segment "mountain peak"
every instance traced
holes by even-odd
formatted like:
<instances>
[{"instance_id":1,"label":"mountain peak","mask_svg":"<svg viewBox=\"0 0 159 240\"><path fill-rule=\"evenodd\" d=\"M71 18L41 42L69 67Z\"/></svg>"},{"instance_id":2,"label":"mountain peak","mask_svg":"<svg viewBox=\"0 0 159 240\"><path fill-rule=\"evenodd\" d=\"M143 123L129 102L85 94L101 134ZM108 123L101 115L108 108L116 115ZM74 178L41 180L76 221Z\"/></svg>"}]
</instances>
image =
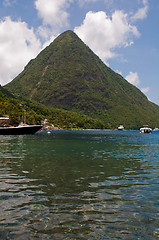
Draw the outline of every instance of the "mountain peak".
<instances>
[{"instance_id":1,"label":"mountain peak","mask_svg":"<svg viewBox=\"0 0 159 240\"><path fill-rule=\"evenodd\" d=\"M32 59L21 74L20 74L10 83L5 87L14 94L43 104L49 107L55 107L68 110L81 112L90 116L108 121L111 126L115 126L118 124L127 124L135 126L136 122L140 122L141 116L147 119L147 108L151 111L159 111L158 108L154 109L156 106L149 102L144 94L134 86L129 83L118 74L113 71L109 68L90 50L73 31L69 30L60 35L33 60Z\"/></svg>"}]
</instances>

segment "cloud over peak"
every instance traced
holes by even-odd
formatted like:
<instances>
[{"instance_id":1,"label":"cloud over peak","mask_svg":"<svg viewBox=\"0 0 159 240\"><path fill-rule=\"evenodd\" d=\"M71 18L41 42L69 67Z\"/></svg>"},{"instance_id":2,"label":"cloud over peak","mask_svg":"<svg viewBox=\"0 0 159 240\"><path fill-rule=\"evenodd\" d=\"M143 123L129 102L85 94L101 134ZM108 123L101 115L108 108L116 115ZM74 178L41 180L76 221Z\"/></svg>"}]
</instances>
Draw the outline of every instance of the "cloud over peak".
<instances>
[{"instance_id":1,"label":"cloud over peak","mask_svg":"<svg viewBox=\"0 0 159 240\"><path fill-rule=\"evenodd\" d=\"M110 17L106 14L107 13L102 11L98 12L93 12L91 11L87 13L85 18L81 26L75 28L74 30L77 35L104 61L107 62L107 60L116 56L116 54L114 50L116 48L125 47L132 44L132 39L134 36L137 37L140 35L136 27L137 26L131 25L128 21L128 16L122 11L118 10L113 13L111 17Z\"/></svg>"},{"instance_id":2,"label":"cloud over peak","mask_svg":"<svg viewBox=\"0 0 159 240\"><path fill-rule=\"evenodd\" d=\"M20 20L12 21L11 17L6 17L0 21L0 58L1 62L0 79L0 84L5 84L11 80L20 72L30 59L35 57L42 49L42 42L45 47L61 32L67 29L70 25L69 21L71 12L78 5L80 5L80 10L83 11L85 5L90 6L98 2L100 0L32 0L36 9L39 22L39 26L35 28L29 28L26 22ZM139 19L143 19L147 16L148 8L148 0L139 0L142 1L142 5L135 14L130 13L119 10L112 12L110 16L104 11L88 11L85 16L81 25L75 27L72 25L76 34L108 65L109 60L118 56L118 49L123 47L125 48L134 44L134 39L140 36L140 34L134 22ZM2 3L5 8L12 9L9 7L16 3L18 7L18 0L3 0ZM100 3L108 4L112 6L117 0L101 0Z\"/></svg>"},{"instance_id":3,"label":"cloud over peak","mask_svg":"<svg viewBox=\"0 0 159 240\"><path fill-rule=\"evenodd\" d=\"M41 28L44 32L44 28L48 30L50 28L51 28L53 32L54 29L60 29L63 27L67 27L69 24L69 14L67 10L68 7L72 0L36 0L35 3L35 7L37 11L40 18L42 19L43 23L43 28Z\"/></svg>"}]
</instances>

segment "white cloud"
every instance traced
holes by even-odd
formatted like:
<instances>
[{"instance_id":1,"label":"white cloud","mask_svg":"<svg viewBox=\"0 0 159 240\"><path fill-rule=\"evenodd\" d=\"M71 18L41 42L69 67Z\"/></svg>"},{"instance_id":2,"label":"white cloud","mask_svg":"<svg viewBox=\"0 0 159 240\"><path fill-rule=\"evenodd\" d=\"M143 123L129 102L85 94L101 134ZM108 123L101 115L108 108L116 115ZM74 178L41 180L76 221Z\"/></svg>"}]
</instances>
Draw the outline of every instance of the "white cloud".
<instances>
[{"instance_id":1,"label":"white cloud","mask_svg":"<svg viewBox=\"0 0 159 240\"><path fill-rule=\"evenodd\" d=\"M66 11L69 6L69 3L73 1L74 0L36 0L35 2L35 6L38 12L39 17L42 19L44 27L45 26L49 26L60 29L62 27L64 27L68 26L69 13Z\"/></svg>"},{"instance_id":2,"label":"white cloud","mask_svg":"<svg viewBox=\"0 0 159 240\"><path fill-rule=\"evenodd\" d=\"M132 16L131 20L133 20L133 21L145 19L147 16L148 11L149 7L148 4L148 0L144 0L142 1L144 6L141 8L139 8L137 12Z\"/></svg>"},{"instance_id":3,"label":"white cloud","mask_svg":"<svg viewBox=\"0 0 159 240\"><path fill-rule=\"evenodd\" d=\"M44 43L42 48L44 49L45 48L51 44L55 39L57 36L53 36L53 34L50 39Z\"/></svg>"},{"instance_id":4,"label":"white cloud","mask_svg":"<svg viewBox=\"0 0 159 240\"><path fill-rule=\"evenodd\" d=\"M121 11L115 11L112 15L112 17L108 17L106 13L102 11L98 12L91 12L91 11L87 13L82 25L74 29L75 33L98 55L103 61L107 62L107 60L116 56L116 54L114 50L116 48L125 47L132 44L132 37L137 37L140 35L136 27L130 24L129 25L127 13L126 14Z\"/></svg>"},{"instance_id":5,"label":"white cloud","mask_svg":"<svg viewBox=\"0 0 159 240\"><path fill-rule=\"evenodd\" d=\"M71 2L75 1L73 0L35 0L35 7L37 11L39 16L42 20L42 25L38 28L37 33L41 37L47 41L48 41L48 39L52 38L59 33L60 30L69 26L69 16L70 16L67 10L69 7Z\"/></svg>"},{"instance_id":6,"label":"white cloud","mask_svg":"<svg viewBox=\"0 0 159 240\"><path fill-rule=\"evenodd\" d=\"M149 92L150 88L148 87L144 88L142 88L141 91L145 94Z\"/></svg>"},{"instance_id":7,"label":"white cloud","mask_svg":"<svg viewBox=\"0 0 159 240\"><path fill-rule=\"evenodd\" d=\"M139 77L137 72L130 72L125 78L127 81L136 86L138 86L140 83Z\"/></svg>"},{"instance_id":8,"label":"white cloud","mask_svg":"<svg viewBox=\"0 0 159 240\"><path fill-rule=\"evenodd\" d=\"M0 60L1 64L0 71L0 84L3 85L12 80L16 75L22 71L24 67L30 59L35 57L40 50L41 46L40 42L36 37L32 28L30 30L25 22L17 21L19 22L12 21L10 17L6 17L5 19L0 21Z\"/></svg>"},{"instance_id":9,"label":"white cloud","mask_svg":"<svg viewBox=\"0 0 159 240\"><path fill-rule=\"evenodd\" d=\"M137 87L140 83L140 80L137 72L130 72L125 78L126 80ZM144 87L146 88L142 88L141 91L145 94L149 92L150 88L148 87Z\"/></svg>"}]
</instances>

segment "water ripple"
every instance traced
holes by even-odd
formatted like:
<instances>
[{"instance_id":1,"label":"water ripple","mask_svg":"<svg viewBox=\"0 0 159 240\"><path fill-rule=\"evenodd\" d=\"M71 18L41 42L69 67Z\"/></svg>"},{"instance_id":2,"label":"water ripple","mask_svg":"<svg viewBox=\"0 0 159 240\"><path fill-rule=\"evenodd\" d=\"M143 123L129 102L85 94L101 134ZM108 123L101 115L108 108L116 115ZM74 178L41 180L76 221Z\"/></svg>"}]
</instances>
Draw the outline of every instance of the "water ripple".
<instances>
[{"instance_id":1,"label":"water ripple","mask_svg":"<svg viewBox=\"0 0 159 240\"><path fill-rule=\"evenodd\" d=\"M159 179L159 163L158 159L159 153L159 134L142 135L137 131L127 131L123 132L113 131L56 131L48 135L44 132L31 136L2 136L0 140L0 204L1 208L0 215L0 239L103 239L155 239L159 237L159 193L158 189Z\"/></svg>"}]
</instances>

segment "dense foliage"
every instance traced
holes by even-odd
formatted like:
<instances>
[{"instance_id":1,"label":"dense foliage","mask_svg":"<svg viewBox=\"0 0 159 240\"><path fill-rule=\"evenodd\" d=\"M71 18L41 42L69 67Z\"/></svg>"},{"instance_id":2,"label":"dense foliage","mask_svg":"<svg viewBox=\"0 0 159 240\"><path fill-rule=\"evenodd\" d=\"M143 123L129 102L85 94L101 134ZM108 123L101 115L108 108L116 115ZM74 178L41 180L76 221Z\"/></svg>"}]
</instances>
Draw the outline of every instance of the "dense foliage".
<instances>
[{"instance_id":1,"label":"dense foliage","mask_svg":"<svg viewBox=\"0 0 159 240\"><path fill-rule=\"evenodd\" d=\"M76 34L71 31L67 31L62 34L56 39L33 60L31 60L22 73L18 76L10 83L5 87L17 97L25 98L42 104L49 108L54 109L54 115L56 111L61 115L67 115L71 117L73 113L73 119L80 118L80 125L83 121L80 116L85 116L94 123L88 124L91 128L96 127L116 128L119 124L123 124L127 128L138 128L144 124L148 124L152 126L159 126L159 107L149 101L141 91L129 83L120 75L116 73L109 68L78 38ZM59 113L59 110L55 110L56 109L61 109ZM65 125L64 121L62 124Z\"/></svg>"},{"instance_id":2,"label":"dense foliage","mask_svg":"<svg viewBox=\"0 0 159 240\"><path fill-rule=\"evenodd\" d=\"M26 123L29 124L41 124L41 123L44 119L48 119L49 123L51 123L56 127L69 129L84 128L82 129L91 128L101 128L101 129L106 127L103 122L97 119L93 119L87 116L81 115L80 114L69 111L58 109L49 109L39 104L38 105L29 101L21 101L17 99L14 98L10 93L5 90L0 86L0 116L7 116L10 118L9 123L9 125L17 125L21 122L24 122L24 116L26 116Z\"/></svg>"}]
</instances>

